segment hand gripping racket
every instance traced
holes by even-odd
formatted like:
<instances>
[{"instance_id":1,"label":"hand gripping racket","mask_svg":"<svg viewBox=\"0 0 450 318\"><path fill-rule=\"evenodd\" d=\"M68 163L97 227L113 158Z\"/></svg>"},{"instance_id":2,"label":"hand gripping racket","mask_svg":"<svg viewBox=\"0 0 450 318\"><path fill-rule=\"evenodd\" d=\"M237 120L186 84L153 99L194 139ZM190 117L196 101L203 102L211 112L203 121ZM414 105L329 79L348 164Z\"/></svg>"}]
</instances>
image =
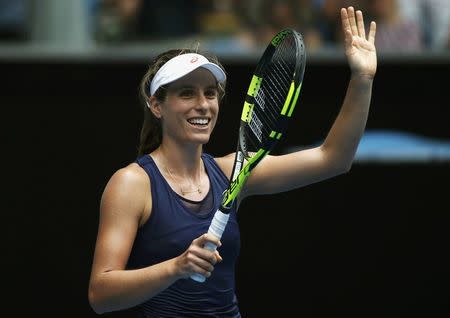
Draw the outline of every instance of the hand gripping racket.
<instances>
[{"instance_id":1,"label":"hand gripping racket","mask_svg":"<svg viewBox=\"0 0 450 318\"><path fill-rule=\"evenodd\" d=\"M305 67L306 53L302 35L294 30L290 29L284 29L275 35L259 60L251 80L242 110L236 154L229 186L224 192L221 205L215 214L210 226L208 232L220 239L228 221L230 209L251 172L257 165L274 147L283 136L287 128L287 124L293 113L301 89ZM199 282L205 281L205 277L197 273L190 277ZM206 243L205 248L213 251L218 247L211 243Z\"/></svg>"}]
</instances>

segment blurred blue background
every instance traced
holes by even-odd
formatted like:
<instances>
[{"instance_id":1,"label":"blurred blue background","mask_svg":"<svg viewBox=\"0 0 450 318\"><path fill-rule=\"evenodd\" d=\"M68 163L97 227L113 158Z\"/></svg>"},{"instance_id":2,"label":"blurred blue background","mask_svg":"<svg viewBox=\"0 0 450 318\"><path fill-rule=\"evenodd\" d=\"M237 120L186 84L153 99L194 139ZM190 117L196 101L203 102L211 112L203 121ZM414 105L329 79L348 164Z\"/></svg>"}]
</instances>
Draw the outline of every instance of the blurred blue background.
<instances>
[{"instance_id":1,"label":"blurred blue background","mask_svg":"<svg viewBox=\"0 0 450 318\"><path fill-rule=\"evenodd\" d=\"M341 56L336 52L341 46L341 32L338 10L343 6L353 5L364 12L366 25L373 19L378 25L376 46L380 54L448 59L450 44L449 30L450 0L363 0L359 1L337 0L213 0L209 1L201 0L184 1L178 0L89 0L69 1L47 0L0 0L0 50L3 56L16 50L17 54L76 53L87 55L104 53L103 48L108 47L106 54L115 54L125 50L124 55L132 48L134 53L143 57L175 44L190 45L194 42L199 42L203 48L209 49L223 56L256 56L275 32L285 27L295 28L303 33L310 56Z\"/></svg>"}]
</instances>

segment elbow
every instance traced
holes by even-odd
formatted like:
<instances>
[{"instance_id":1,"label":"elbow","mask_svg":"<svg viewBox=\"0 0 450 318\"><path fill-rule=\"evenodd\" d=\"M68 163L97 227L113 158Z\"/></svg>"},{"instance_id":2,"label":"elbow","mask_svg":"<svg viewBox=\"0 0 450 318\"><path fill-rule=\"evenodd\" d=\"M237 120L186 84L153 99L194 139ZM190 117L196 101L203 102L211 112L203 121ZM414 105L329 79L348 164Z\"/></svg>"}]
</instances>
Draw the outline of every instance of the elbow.
<instances>
[{"instance_id":1,"label":"elbow","mask_svg":"<svg viewBox=\"0 0 450 318\"><path fill-rule=\"evenodd\" d=\"M335 165L333 168L332 173L331 171L332 176L336 176L343 175L347 173L351 170L353 162L351 161L347 161L349 162L344 162L338 165Z\"/></svg>"},{"instance_id":2,"label":"elbow","mask_svg":"<svg viewBox=\"0 0 450 318\"><path fill-rule=\"evenodd\" d=\"M354 158L354 154L352 155L342 156L342 153L341 156L335 156L332 162L334 162L334 168L337 176L338 175L342 175L348 173L351 169L353 165Z\"/></svg>"},{"instance_id":3,"label":"elbow","mask_svg":"<svg viewBox=\"0 0 450 318\"><path fill-rule=\"evenodd\" d=\"M348 173L351 169L354 161L350 160L346 162L345 162L341 165L339 167L337 171L339 175L342 175Z\"/></svg>"},{"instance_id":4,"label":"elbow","mask_svg":"<svg viewBox=\"0 0 450 318\"><path fill-rule=\"evenodd\" d=\"M91 307L96 314L102 314L106 312L105 308L101 305L101 302L99 298L100 298L94 287L90 286L88 292L88 300Z\"/></svg>"},{"instance_id":5,"label":"elbow","mask_svg":"<svg viewBox=\"0 0 450 318\"><path fill-rule=\"evenodd\" d=\"M341 149L331 149L323 145L321 148L325 165L327 168L331 177L332 177L348 173L351 169L353 164L354 158L354 153L349 155L349 152Z\"/></svg>"},{"instance_id":6,"label":"elbow","mask_svg":"<svg viewBox=\"0 0 450 318\"><path fill-rule=\"evenodd\" d=\"M340 174L344 174L348 173L351 169L353 164L353 161L349 161L349 162L341 167L341 170Z\"/></svg>"}]
</instances>

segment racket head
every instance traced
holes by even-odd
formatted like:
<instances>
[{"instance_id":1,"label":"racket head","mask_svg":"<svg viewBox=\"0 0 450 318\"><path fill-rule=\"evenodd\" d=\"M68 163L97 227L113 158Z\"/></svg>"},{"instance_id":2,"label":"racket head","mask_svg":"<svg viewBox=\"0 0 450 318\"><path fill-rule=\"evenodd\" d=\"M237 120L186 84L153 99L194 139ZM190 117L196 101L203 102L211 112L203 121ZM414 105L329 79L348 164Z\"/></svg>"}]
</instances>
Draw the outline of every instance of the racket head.
<instances>
[{"instance_id":1,"label":"racket head","mask_svg":"<svg viewBox=\"0 0 450 318\"><path fill-rule=\"evenodd\" d=\"M302 85L306 62L306 51L302 35L293 29L284 29L274 36L259 60L252 77L247 93L241 115L237 148L233 170L230 180L230 186L224 193L222 204L222 211L229 209L241 190L252 169L268 154L282 138L286 131L288 122L293 113Z\"/></svg>"},{"instance_id":2,"label":"racket head","mask_svg":"<svg viewBox=\"0 0 450 318\"><path fill-rule=\"evenodd\" d=\"M239 149L247 160L251 158L263 149L266 151L264 155L271 151L284 134L287 128L287 124L292 114L297 102L303 80L306 62L306 52L302 34L292 29L284 29L275 35L261 57L254 72L245 100L241 118L239 133Z\"/></svg>"}]
</instances>

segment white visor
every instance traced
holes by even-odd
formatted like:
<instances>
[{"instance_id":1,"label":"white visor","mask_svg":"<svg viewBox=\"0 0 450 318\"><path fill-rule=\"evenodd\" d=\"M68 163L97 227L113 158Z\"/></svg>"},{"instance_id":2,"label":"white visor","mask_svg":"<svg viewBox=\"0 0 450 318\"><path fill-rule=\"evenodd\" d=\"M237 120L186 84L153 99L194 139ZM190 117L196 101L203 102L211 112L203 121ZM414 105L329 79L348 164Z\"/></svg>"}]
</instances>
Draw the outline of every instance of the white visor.
<instances>
[{"instance_id":1,"label":"white visor","mask_svg":"<svg viewBox=\"0 0 450 318\"><path fill-rule=\"evenodd\" d=\"M158 88L164 85L172 82L186 75L199 67L203 67L209 70L214 76L219 83L225 82L226 76L224 72L216 63L209 62L207 58L199 54L193 53L187 53L176 56L168 61L158 70L153 79L150 86L150 94L154 95Z\"/></svg>"}]
</instances>

